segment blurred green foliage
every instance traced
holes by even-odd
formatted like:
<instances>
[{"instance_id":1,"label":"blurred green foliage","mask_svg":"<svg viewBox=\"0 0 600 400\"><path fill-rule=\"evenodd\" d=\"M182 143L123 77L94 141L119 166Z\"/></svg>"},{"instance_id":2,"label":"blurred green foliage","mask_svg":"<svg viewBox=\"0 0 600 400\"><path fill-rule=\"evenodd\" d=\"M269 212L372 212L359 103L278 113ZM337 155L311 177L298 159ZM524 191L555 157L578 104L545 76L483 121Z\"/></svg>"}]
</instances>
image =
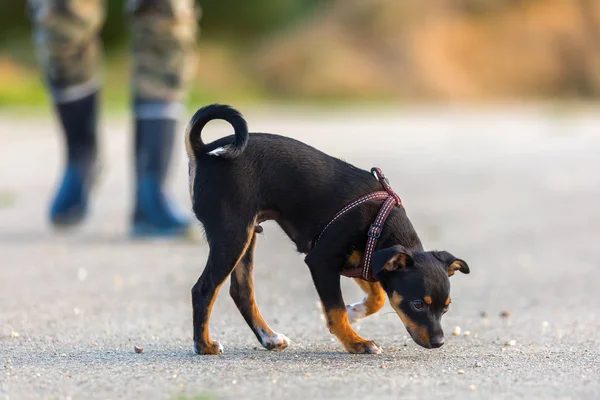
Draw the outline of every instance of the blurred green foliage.
<instances>
[{"instance_id":1,"label":"blurred green foliage","mask_svg":"<svg viewBox=\"0 0 600 400\"><path fill-rule=\"evenodd\" d=\"M197 2L201 9L199 20L202 37L209 37L214 40L222 40L243 44L273 33L308 14L320 0L201 0ZM5 45L7 41L21 40L31 35L31 21L29 20L27 0L1 0L2 4L0 15L0 44ZM126 0L105 0L107 7L107 18L103 28L102 34L106 49L110 50L121 46L126 42L129 35L125 21L124 7Z\"/></svg>"},{"instance_id":2,"label":"blurred green foliage","mask_svg":"<svg viewBox=\"0 0 600 400\"><path fill-rule=\"evenodd\" d=\"M247 50L258 44L266 37L276 34L281 30L308 16L315 10L317 5L330 0L196 0L199 10L198 21L200 29L200 40L218 44L233 54L238 50ZM9 76L19 76L14 85L0 85L0 107L12 105L34 106L47 103L48 95L37 71L38 64L32 41L32 25L29 14L28 0L0 0L0 62L3 55L8 55L9 63ZM122 73L126 52L122 51L128 45L130 36L125 11L126 0L88 0L105 2L106 19L101 32L105 54L108 89L105 94L106 103L117 108L125 106L128 96L127 76ZM203 102L216 96L215 89L206 88L202 85L191 85L190 102ZM225 93L219 89L219 97L230 95L236 98L253 99L260 95L256 90L245 87ZM0 74L7 71L0 69Z\"/></svg>"},{"instance_id":3,"label":"blurred green foliage","mask_svg":"<svg viewBox=\"0 0 600 400\"><path fill-rule=\"evenodd\" d=\"M397 0L196 0L200 12L198 16L201 61L190 89L191 102L204 102L216 99L259 101L264 99L322 101L360 100L405 101L460 99L464 100L581 98L595 99L600 96L600 0L429 0L425 8L420 2ZM41 83L41 76L35 55L26 0L0 0L0 105L32 105L47 102L48 95ZM131 38L124 6L128 0L84 0L106 4L106 20L101 31L105 51L106 101L122 107L128 99L130 52L126 51Z\"/></svg>"}]
</instances>

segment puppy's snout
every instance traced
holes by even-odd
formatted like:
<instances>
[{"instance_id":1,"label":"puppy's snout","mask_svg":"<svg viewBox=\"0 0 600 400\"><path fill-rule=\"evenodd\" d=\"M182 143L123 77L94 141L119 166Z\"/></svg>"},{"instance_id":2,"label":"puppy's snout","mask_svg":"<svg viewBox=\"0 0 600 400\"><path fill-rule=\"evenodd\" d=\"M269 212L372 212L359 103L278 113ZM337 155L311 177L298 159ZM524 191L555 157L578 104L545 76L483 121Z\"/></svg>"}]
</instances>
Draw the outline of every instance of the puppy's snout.
<instances>
[{"instance_id":1,"label":"puppy's snout","mask_svg":"<svg viewBox=\"0 0 600 400\"><path fill-rule=\"evenodd\" d=\"M432 348L437 348L441 347L444 343L444 338L443 334L437 334L432 337L430 341L430 344Z\"/></svg>"}]
</instances>

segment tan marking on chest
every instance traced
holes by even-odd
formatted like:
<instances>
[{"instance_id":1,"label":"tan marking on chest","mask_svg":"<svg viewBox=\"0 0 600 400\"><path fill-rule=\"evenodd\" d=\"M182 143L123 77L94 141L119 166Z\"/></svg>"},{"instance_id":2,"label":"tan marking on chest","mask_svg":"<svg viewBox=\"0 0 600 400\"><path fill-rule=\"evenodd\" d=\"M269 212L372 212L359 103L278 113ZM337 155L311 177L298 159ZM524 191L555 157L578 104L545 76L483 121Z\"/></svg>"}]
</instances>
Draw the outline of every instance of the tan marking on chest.
<instances>
[{"instance_id":1,"label":"tan marking on chest","mask_svg":"<svg viewBox=\"0 0 600 400\"><path fill-rule=\"evenodd\" d=\"M363 252L357 251L353 251L348 259L348 264L354 267L357 267L361 265L363 257Z\"/></svg>"}]
</instances>

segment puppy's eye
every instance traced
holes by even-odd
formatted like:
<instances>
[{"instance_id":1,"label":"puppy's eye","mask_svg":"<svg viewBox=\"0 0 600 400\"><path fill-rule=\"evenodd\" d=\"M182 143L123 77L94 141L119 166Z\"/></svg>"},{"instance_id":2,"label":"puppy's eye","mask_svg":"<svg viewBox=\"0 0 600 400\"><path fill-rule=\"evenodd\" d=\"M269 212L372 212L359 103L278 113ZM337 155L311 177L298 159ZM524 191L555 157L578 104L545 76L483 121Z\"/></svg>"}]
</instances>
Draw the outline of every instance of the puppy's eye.
<instances>
[{"instance_id":1,"label":"puppy's eye","mask_svg":"<svg viewBox=\"0 0 600 400\"><path fill-rule=\"evenodd\" d=\"M425 305L423 301L419 300L416 300L411 303L411 304L414 309L419 312L424 310L425 309Z\"/></svg>"}]
</instances>

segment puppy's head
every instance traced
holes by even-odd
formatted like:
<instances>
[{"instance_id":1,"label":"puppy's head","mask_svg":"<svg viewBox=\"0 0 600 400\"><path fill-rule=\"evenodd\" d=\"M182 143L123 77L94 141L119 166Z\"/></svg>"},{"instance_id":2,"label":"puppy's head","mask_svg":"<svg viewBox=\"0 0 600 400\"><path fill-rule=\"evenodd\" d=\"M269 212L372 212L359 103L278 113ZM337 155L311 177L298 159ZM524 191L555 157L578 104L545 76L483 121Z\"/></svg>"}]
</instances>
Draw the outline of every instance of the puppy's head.
<instances>
[{"instance_id":1,"label":"puppy's head","mask_svg":"<svg viewBox=\"0 0 600 400\"><path fill-rule=\"evenodd\" d=\"M445 251L435 251L411 253L401 246L394 246L374 252L372 260L373 272L387 293L392 307L400 317L410 335L416 343L426 348L438 348L444 344L444 336L441 326L441 316L447 312L451 302L449 277L457 271L467 274L471 271L466 262Z\"/></svg>"}]
</instances>

